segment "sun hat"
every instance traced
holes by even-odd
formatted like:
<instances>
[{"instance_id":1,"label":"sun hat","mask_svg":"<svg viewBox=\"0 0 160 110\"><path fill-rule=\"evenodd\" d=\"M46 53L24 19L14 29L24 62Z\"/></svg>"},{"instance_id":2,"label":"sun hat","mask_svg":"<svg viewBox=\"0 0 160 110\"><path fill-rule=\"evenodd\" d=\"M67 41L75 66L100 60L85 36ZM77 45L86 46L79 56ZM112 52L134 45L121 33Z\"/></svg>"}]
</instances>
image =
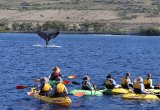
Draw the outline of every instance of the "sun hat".
<instances>
[{"instance_id":1,"label":"sun hat","mask_svg":"<svg viewBox=\"0 0 160 110\"><path fill-rule=\"evenodd\" d=\"M56 66L57 67L53 67L52 70L52 71L60 73L58 72L60 72L60 68Z\"/></svg>"}]
</instances>

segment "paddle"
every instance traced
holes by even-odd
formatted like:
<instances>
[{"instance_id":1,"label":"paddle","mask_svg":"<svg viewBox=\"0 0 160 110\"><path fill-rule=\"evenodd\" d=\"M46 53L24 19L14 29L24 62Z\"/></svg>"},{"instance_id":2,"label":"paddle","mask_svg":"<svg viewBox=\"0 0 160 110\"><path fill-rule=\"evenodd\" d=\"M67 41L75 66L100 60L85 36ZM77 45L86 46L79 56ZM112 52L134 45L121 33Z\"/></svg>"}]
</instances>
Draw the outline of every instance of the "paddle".
<instances>
[{"instance_id":1,"label":"paddle","mask_svg":"<svg viewBox=\"0 0 160 110\"><path fill-rule=\"evenodd\" d=\"M75 92L73 95L77 97L81 97L84 96L84 92Z\"/></svg>"},{"instance_id":2,"label":"paddle","mask_svg":"<svg viewBox=\"0 0 160 110\"><path fill-rule=\"evenodd\" d=\"M68 76L67 78L74 79L78 77L73 75L72 76Z\"/></svg>"},{"instance_id":3,"label":"paddle","mask_svg":"<svg viewBox=\"0 0 160 110\"><path fill-rule=\"evenodd\" d=\"M27 86L20 85L16 86L16 89L24 89L30 87L34 87L32 86ZM71 82L69 80L65 80L64 79L63 84L69 84Z\"/></svg>"},{"instance_id":4,"label":"paddle","mask_svg":"<svg viewBox=\"0 0 160 110\"><path fill-rule=\"evenodd\" d=\"M16 86L16 89L24 89L28 87L34 87L32 86L25 86L20 85Z\"/></svg>"},{"instance_id":5,"label":"paddle","mask_svg":"<svg viewBox=\"0 0 160 110\"><path fill-rule=\"evenodd\" d=\"M68 76L65 78L73 79L77 78L77 76L71 75L72 76ZM40 82L40 79L34 79L34 82Z\"/></svg>"},{"instance_id":6,"label":"paddle","mask_svg":"<svg viewBox=\"0 0 160 110\"><path fill-rule=\"evenodd\" d=\"M63 84L65 84L65 85L70 83L70 81L69 80L65 80L64 79Z\"/></svg>"},{"instance_id":7,"label":"paddle","mask_svg":"<svg viewBox=\"0 0 160 110\"><path fill-rule=\"evenodd\" d=\"M78 85L82 85L80 83L73 81L72 84Z\"/></svg>"}]
</instances>

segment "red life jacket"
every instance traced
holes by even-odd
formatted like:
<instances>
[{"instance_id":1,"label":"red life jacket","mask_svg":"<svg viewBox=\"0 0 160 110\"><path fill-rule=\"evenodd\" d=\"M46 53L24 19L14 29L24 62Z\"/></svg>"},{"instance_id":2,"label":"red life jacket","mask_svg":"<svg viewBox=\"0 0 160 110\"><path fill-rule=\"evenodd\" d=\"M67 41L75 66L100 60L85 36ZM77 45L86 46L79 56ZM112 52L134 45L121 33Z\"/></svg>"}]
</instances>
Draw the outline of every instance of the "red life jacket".
<instances>
[{"instance_id":1,"label":"red life jacket","mask_svg":"<svg viewBox=\"0 0 160 110\"><path fill-rule=\"evenodd\" d=\"M59 73L52 73L50 79L51 80L55 80L60 76Z\"/></svg>"}]
</instances>

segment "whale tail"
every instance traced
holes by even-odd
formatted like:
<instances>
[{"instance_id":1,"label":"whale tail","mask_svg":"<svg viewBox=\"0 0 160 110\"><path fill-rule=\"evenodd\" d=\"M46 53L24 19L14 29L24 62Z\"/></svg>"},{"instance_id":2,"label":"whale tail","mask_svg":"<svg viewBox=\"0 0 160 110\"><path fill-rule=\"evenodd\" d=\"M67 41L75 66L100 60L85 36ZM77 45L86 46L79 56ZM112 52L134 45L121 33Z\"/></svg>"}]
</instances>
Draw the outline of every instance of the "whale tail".
<instances>
[{"instance_id":1,"label":"whale tail","mask_svg":"<svg viewBox=\"0 0 160 110\"><path fill-rule=\"evenodd\" d=\"M58 31L50 33L49 33L38 31L37 34L46 41L46 46L47 46L49 41L52 39L56 38L59 34L59 29Z\"/></svg>"}]
</instances>

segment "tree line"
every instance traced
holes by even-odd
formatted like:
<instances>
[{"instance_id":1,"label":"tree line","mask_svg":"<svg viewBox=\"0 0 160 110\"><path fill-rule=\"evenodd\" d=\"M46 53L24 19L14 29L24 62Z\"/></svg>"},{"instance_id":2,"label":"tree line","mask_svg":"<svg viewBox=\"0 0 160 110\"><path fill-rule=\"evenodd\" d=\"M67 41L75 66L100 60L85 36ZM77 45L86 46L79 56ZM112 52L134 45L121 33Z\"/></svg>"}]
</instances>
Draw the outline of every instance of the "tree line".
<instances>
[{"instance_id":1,"label":"tree line","mask_svg":"<svg viewBox=\"0 0 160 110\"><path fill-rule=\"evenodd\" d=\"M87 32L99 33L116 34L125 34L125 32L121 32L119 28L115 26L116 27L107 27L105 23L97 22L92 22L88 21L78 24L72 24L60 21L46 21L45 23L41 24L40 23L24 22L15 21L9 24L10 23L6 20L1 20L0 23L0 32L34 32L39 30L44 31L53 30L57 30L71 32L84 32L89 33ZM130 32L130 34L134 34L143 35L160 35L160 30L156 28L153 27L145 28L140 27L137 32Z\"/></svg>"}]
</instances>

